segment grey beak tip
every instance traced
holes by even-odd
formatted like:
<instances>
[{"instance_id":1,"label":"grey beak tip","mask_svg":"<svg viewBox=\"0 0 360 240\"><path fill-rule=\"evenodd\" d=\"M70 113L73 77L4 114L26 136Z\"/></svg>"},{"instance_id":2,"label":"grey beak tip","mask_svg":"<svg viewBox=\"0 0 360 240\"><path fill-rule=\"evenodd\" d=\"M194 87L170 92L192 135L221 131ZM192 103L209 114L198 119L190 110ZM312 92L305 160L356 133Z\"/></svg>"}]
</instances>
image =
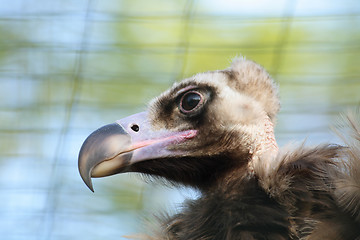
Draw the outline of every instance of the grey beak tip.
<instances>
[{"instance_id":1,"label":"grey beak tip","mask_svg":"<svg viewBox=\"0 0 360 240\"><path fill-rule=\"evenodd\" d=\"M82 178L87 187L93 192L94 192L94 190L92 182L90 175L90 173L87 178L83 178L82 176Z\"/></svg>"},{"instance_id":2,"label":"grey beak tip","mask_svg":"<svg viewBox=\"0 0 360 240\"><path fill-rule=\"evenodd\" d=\"M87 185L90 190L94 193L94 190L92 184L88 185Z\"/></svg>"},{"instance_id":3,"label":"grey beak tip","mask_svg":"<svg viewBox=\"0 0 360 240\"><path fill-rule=\"evenodd\" d=\"M94 192L94 190L91 179L90 177L88 180L84 179L83 180L87 187L93 192Z\"/></svg>"},{"instance_id":4,"label":"grey beak tip","mask_svg":"<svg viewBox=\"0 0 360 240\"><path fill-rule=\"evenodd\" d=\"M81 177L83 181L89 189L93 192L94 192L94 191L91 178L90 173L91 172L87 173L85 172L87 171L83 171L79 166L79 172Z\"/></svg>"},{"instance_id":5,"label":"grey beak tip","mask_svg":"<svg viewBox=\"0 0 360 240\"><path fill-rule=\"evenodd\" d=\"M111 137L117 140L116 144L119 145L126 143L131 139L128 134L123 127L116 123L112 123L104 126L96 130L88 136L81 147L78 158L78 167L80 175L84 182L93 193L94 191L91 178L94 167L101 163L105 159L109 158L109 156L113 156L117 153L117 149L114 150L108 147L107 141L114 141Z\"/></svg>"}]
</instances>

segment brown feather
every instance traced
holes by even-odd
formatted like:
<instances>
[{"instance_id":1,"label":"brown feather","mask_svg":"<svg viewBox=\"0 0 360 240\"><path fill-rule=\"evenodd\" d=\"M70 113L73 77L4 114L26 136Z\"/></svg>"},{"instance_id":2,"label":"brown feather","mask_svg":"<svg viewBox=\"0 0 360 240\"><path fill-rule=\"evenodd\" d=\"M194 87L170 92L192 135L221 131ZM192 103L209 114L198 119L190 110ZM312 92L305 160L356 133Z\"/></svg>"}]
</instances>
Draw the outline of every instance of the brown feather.
<instances>
[{"instance_id":1,"label":"brown feather","mask_svg":"<svg viewBox=\"0 0 360 240\"><path fill-rule=\"evenodd\" d=\"M335 193L340 206L342 207L355 218L360 225L360 126L359 109L356 113L350 112L342 118L344 125L342 124L345 127L339 127L335 130L338 135L342 138L344 142L346 147L343 152L342 157L343 169L343 173L336 183L336 189Z\"/></svg>"}]
</instances>

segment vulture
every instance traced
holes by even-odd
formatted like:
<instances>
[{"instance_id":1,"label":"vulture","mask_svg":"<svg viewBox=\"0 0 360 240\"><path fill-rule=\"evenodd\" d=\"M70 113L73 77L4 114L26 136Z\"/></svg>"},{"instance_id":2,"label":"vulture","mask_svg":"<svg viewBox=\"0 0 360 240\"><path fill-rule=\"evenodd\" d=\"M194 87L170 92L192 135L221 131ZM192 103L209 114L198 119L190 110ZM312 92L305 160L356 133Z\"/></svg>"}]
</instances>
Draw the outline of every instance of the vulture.
<instances>
[{"instance_id":1,"label":"vulture","mask_svg":"<svg viewBox=\"0 0 360 240\"><path fill-rule=\"evenodd\" d=\"M187 186L199 190L199 198L185 201L181 212L161 217L159 227L154 233L142 236L146 239L177 240L230 240L234 239L259 240L282 240L286 239L317 240L321 239L334 240L349 240L360 239L360 132L359 115L356 111L343 116L343 122L335 129L345 144L324 144L316 146L306 146L305 144L291 145L279 149L274 134L274 126L280 106L277 85L263 67L256 63L241 57L234 59L228 69L200 73L176 83L172 87L150 102L146 110L104 126L93 132L85 141L80 150L78 161L79 172L86 185L93 191L92 178L103 177L121 173L134 172L165 180L177 186Z\"/></svg>"}]
</instances>

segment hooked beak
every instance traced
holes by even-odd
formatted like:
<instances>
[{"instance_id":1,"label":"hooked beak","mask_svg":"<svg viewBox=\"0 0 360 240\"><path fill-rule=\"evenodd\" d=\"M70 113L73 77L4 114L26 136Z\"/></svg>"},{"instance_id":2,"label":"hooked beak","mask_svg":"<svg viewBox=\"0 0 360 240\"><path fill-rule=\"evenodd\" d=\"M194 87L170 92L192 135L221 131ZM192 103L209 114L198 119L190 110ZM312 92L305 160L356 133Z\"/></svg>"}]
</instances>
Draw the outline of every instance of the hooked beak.
<instances>
[{"instance_id":1,"label":"hooked beak","mask_svg":"<svg viewBox=\"0 0 360 240\"><path fill-rule=\"evenodd\" d=\"M103 177L113 175L119 173L130 171L129 168L132 164L146 160L164 158L171 156L182 156L184 152L176 150L176 147L171 150L168 149L169 146L174 146L183 142L196 136L197 130L187 130L178 132L174 132L166 130L161 130L153 131L147 118L147 112L142 112L123 119L119 120L114 123L106 125L98 129L89 135L83 144L80 150L78 160L78 165L80 174L83 180L90 190L94 192L91 179L93 177Z\"/></svg>"}]
</instances>

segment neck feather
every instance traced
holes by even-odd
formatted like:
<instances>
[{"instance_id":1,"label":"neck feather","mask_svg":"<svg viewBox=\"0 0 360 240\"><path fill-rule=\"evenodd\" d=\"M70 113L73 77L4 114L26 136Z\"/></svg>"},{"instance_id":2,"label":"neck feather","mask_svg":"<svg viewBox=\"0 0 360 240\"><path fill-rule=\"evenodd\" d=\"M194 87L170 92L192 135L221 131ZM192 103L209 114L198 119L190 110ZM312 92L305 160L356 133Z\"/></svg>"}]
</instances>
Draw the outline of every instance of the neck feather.
<instances>
[{"instance_id":1,"label":"neck feather","mask_svg":"<svg viewBox=\"0 0 360 240\"><path fill-rule=\"evenodd\" d=\"M262 169L262 172L266 174L272 169L274 165L273 163L275 160L279 149L275 138L274 131L274 126L272 122L268 116L266 116L260 125L254 132L254 142L252 148L250 149L250 153L252 157L248 165L249 173L253 175L256 170Z\"/></svg>"}]
</instances>

